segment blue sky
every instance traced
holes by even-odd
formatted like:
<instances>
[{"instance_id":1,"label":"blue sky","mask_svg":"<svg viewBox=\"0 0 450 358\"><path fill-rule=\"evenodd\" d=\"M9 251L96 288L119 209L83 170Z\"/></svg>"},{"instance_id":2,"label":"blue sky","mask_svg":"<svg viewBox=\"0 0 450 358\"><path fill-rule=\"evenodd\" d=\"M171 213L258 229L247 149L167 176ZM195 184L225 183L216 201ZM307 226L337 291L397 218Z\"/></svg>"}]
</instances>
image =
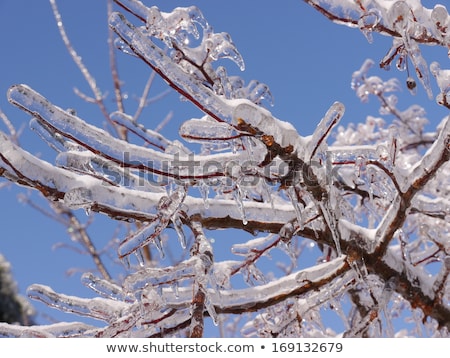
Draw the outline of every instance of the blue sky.
<instances>
[{"instance_id":1,"label":"blue sky","mask_svg":"<svg viewBox=\"0 0 450 358\"><path fill-rule=\"evenodd\" d=\"M228 73L242 76L246 82L256 79L269 85L274 97L273 114L280 119L292 122L301 134L310 134L320 119L334 101L342 101L347 108L342 124L363 122L368 114L377 116L378 103L372 98L368 104L361 104L350 87L351 73L358 69L366 58L371 58L378 62L389 49L392 39L375 34L373 44L369 44L363 35L357 30L333 24L300 0L268 1L169 1L144 1L167 11L174 7L194 5L199 7L216 32L228 31L245 61L246 69L242 74L232 62L227 63ZM51 161L54 155L28 128L28 116L7 103L6 92L9 86L18 83L26 83L62 108L75 108L79 116L96 125L103 126L104 119L96 106L87 104L73 93L74 86L90 95L89 88L67 52L58 33L49 2L45 0L0 0L0 107L8 116L16 128L24 128L20 141L27 150ZM69 276L65 272L73 267L82 269L92 267L89 258L76 254L70 249L53 249L59 243L69 244L69 239L63 226L42 215L17 199L19 193L31 194L22 188L8 186L0 191L0 251L10 262L21 293L32 283L47 284L59 292L84 296L93 295L81 285L79 271ZM58 2L69 37L102 91L110 93L105 103L114 111L111 79L106 42L107 36L106 1L78 0ZM175 112L173 118L162 132L170 139L177 138L177 130L183 120L200 115L193 106L179 101L178 95L172 93L146 110L141 119L149 128L156 126L171 109ZM128 95L125 106L132 113L149 71L139 60L118 52L119 71ZM419 86L417 95L412 98L406 89L401 95L399 107L404 109L412 102L421 103L427 110L432 126L439 122L445 113L426 97L423 89ZM108 219L100 218L93 234L97 238L99 247L106 243L112 234ZM403 82L407 75L395 71L387 72L374 68L373 73L386 79L397 75ZM425 58L431 63L435 54L444 60L444 49L426 49ZM151 95L155 95L167 88L162 81L157 81ZM50 314L57 319L63 316L36 303L36 308ZM38 196L32 194L31 198L39 202ZM0 123L0 130L7 131L4 125ZM46 322L41 314L38 321ZM428 6L433 3L423 1Z\"/></svg>"}]
</instances>

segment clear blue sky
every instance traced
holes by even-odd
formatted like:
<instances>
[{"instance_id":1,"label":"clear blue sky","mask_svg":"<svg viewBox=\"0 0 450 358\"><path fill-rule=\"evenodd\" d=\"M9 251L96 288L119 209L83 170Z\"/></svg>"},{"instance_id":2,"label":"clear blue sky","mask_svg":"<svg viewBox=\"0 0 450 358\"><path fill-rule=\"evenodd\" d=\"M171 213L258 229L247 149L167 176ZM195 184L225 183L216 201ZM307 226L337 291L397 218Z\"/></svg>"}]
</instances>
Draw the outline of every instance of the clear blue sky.
<instances>
[{"instance_id":1,"label":"clear blue sky","mask_svg":"<svg viewBox=\"0 0 450 358\"><path fill-rule=\"evenodd\" d=\"M376 34L372 46L359 31L333 24L300 0L263 1L172 1L163 1L143 1L159 6L166 11L177 6L197 5L216 32L224 31L230 33L245 61L246 69L242 74L232 62L227 65L228 73L241 75L247 82L254 78L269 85L275 100L272 110L276 117L293 123L301 134L310 134L330 105L337 100L343 102L347 109L342 123L362 122L368 114L377 116L378 103L372 98L368 104L361 104L350 87L351 73L358 69L366 58L373 58L377 63L389 49L392 40ZM58 33L49 2L45 0L0 0L0 106L17 128L23 127L21 142L28 151L52 160L55 156L28 128L29 117L7 103L6 90L14 83L26 83L63 108L75 108L80 116L92 123L102 126L104 121L97 107L85 103L73 93L74 86L91 95L86 83L69 56ZM67 249L51 249L58 243L70 243L63 227L17 200L18 193L29 193L22 188L10 186L0 190L0 252L10 261L21 292L33 283L47 284L59 292L84 296L93 295L80 284L80 272L67 277L65 271L75 267L83 269L92 267L91 261ZM58 2L70 40L102 90L110 93L106 103L114 110L106 40L107 36L106 1L74 0ZM183 120L199 114L190 104L179 102L177 94L171 94L144 112L143 119L150 128L158 123L169 110L174 110L174 117L163 132L170 139L177 138L176 131ZM136 104L133 98L139 95L150 71L136 59L117 52L120 73L130 98L124 104L132 111ZM417 96L412 99L406 89L401 97L399 107L404 109L412 100L422 103L434 124L441 120L445 111L436 111L437 106L426 98L423 88L419 87ZM107 219L98 219L105 224L94 231L100 243L105 243L112 235ZM379 74L386 79L397 75L403 81L406 75L375 69L372 74ZM43 310L59 320L62 316L54 310ZM164 84L158 82L153 95L164 89ZM430 64L433 59L429 50L424 54ZM445 51L437 48L440 58L445 58ZM45 309L42 304L35 303L37 310ZM7 131L4 125L0 123L0 130ZM38 316L38 321L45 322L44 317Z\"/></svg>"}]
</instances>

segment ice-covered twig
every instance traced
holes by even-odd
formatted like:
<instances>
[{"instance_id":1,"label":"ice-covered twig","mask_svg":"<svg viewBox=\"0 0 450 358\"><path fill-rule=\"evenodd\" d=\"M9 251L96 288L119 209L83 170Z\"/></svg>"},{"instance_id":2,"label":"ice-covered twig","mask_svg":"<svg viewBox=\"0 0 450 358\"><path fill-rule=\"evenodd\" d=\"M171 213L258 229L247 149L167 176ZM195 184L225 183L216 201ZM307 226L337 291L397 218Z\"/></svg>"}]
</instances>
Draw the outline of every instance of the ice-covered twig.
<instances>
[{"instance_id":1,"label":"ice-covered twig","mask_svg":"<svg viewBox=\"0 0 450 358\"><path fill-rule=\"evenodd\" d=\"M76 322L62 322L49 325L23 326L15 325L9 325L5 323L0 323L0 337L9 338L43 338L68 337L66 338L84 337L89 336L89 331L95 331L96 327L82 323Z\"/></svg>"},{"instance_id":2,"label":"ice-covered twig","mask_svg":"<svg viewBox=\"0 0 450 358\"><path fill-rule=\"evenodd\" d=\"M409 171L408 175L405 175L399 183L399 190L391 206L377 229L376 238L378 245L376 250L383 253L392 239L396 230L402 226L406 218L406 209L411 206L411 202L416 194L435 176L437 172L450 158L450 117L446 116L443 121L440 132L436 141L427 151L424 155Z\"/></svg>"},{"instance_id":3,"label":"ice-covered twig","mask_svg":"<svg viewBox=\"0 0 450 358\"><path fill-rule=\"evenodd\" d=\"M118 319L129 306L129 304L102 298L86 299L57 293L47 286L35 284L28 288L27 293L30 298L41 301L50 306L66 312L74 313L82 316L89 317L107 322L112 322Z\"/></svg>"},{"instance_id":4,"label":"ice-covered twig","mask_svg":"<svg viewBox=\"0 0 450 358\"><path fill-rule=\"evenodd\" d=\"M120 13L113 13L110 20L110 23L113 29L128 45L137 54L177 91L206 113L217 120L222 121L222 117L229 117L231 113L229 107L220 100L211 90L200 84L196 78L192 76L187 76L185 72L170 58L147 36L143 34L141 30L133 25ZM204 107L204 103L208 103L208 107Z\"/></svg>"},{"instance_id":5,"label":"ice-covered twig","mask_svg":"<svg viewBox=\"0 0 450 358\"><path fill-rule=\"evenodd\" d=\"M372 42L372 33L376 32L393 37L393 44L387 55L380 62L381 67L388 69L395 58L399 57L399 68L408 69L408 57L413 64L417 77L424 87L429 97L432 97L428 68L419 48L419 44L432 45L439 45L448 49L450 42L450 38L447 34L448 13L443 5L437 5L432 9L426 8L418 1L413 2L399 1L382 2L374 0L369 0L364 2L347 0L343 1L303 0L331 20L336 23L360 29L369 41ZM406 81L407 87L414 92L415 88L415 81L409 75Z\"/></svg>"}]
</instances>

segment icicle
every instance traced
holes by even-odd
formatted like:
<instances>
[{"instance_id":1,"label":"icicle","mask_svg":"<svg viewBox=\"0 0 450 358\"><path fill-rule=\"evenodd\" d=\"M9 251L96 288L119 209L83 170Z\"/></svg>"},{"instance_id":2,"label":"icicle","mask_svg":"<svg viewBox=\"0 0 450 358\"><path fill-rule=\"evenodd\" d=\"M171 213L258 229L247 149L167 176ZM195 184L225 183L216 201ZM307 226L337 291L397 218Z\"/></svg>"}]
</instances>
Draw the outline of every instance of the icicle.
<instances>
[{"instance_id":1,"label":"icicle","mask_svg":"<svg viewBox=\"0 0 450 358\"><path fill-rule=\"evenodd\" d=\"M207 294L206 293L205 303L205 307L212 321L215 326L218 326L219 322L219 316L215 309L214 305Z\"/></svg>"},{"instance_id":2,"label":"icicle","mask_svg":"<svg viewBox=\"0 0 450 358\"><path fill-rule=\"evenodd\" d=\"M154 238L152 242L157 249L159 253L161 259L164 259L165 257L165 251L163 247L161 238L159 235L155 237Z\"/></svg>"},{"instance_id":3,"label":"icicle","mask_svg":"<svg viewBox=\"0 0 450 358\"><path fill-rule=\"evenodd\" d=\"M241 271L244 276L245 282L250 286L255 286L255 279L257 283L258 282L263 283L263 284L267 282L265 277L263 273L252 263L247 265L241 270Z\"/></svg>"},{"instance_id":4,"label":"icicle","mask_svg":"<svg viewBox=\"0 0 450 358\"><path fill-rule=\"evenodd\" d=\"M333 241L334 241L336 252L338 256L342 256L342 253L340 245L340 237L339 232L337 226L336 228L337 221L335 217L330 211L328 207L328 204L321 202L319 204L324 218L331 232Z\"/></svg>"},{"instance_id":5,"label":"icicle","mask_svg":"<svg viewBox=\"0 0 450 358\"><path fill-rule=\"evenodd\" d=\"M274 201L272 197L272 193L271 188L265 179L262 182L263 192L265 195L264 202L269 202L271 207L272 212L273 211L275 207L274 205Z\"/></svg>"},{"instance_id":6,"label":"icicle","mask_svg":"<svg viewBox=\"0 0 450 358\"><path fill-rule=\"evenodd\" d=\"M355 164L355 174L359 181L355 184L366 184L366 181L364 180L366 175L366 171L367 159L364 155L359 155L356 157Z\"/></svg>"},{"instance_id":7,"label":"icicle","mask_svg":"<svg viewBox=\"0 0 450 358\"><path fill-rule=\"evenodd\" d=\"M168 220L177 212L184 200L186 196L186 189L182 186L178 186L174 192L168 197L162 197L158 205L159 214L163 220Z\"/></svg>"},{"instance_id":8,"label":"icicle","mask_svg":"<svg viewBox=\"0 0 450 358\"><path fill-rule=\"evenodd\" d=\"M339 122L345 112L345 108L343 104L339 102L335 102L329 109L325 115L321 120L314 132L308 144L307 151L307 156L311 161L319 150L322 144L326 145L326 140L331 133L332 128L336 126Z\"/></svg>"},{"instance_id":9,"label":"icicle","mask_svg":"<svg viewBox=\"0 0 450 358\"><path fill-rule=\"evenodd\" d=\"M303 214L302 213L304 209L303 203L302 205L297 198L297 194L296 189L294 186L290 186L286 191L290 199L296 213L297 221L301 228L303 228L304 222Z\"/></svg>"},{"instance_id":10,"label":"icicle","mask_svg":"<svg viewBox=\"0 0 450 358\"><path fill-rule=\"evenodd\" d=\"M146 259L145 261L144 255L141 248L138 248L138 249L134 251L134 253L136 257L140 267L144 267L145 265Z\"/></svg>"},{"instance_id":11,"label":"icicle","mask_svg":"<svg viewBox=\"0 0 450 358\"><path fill-rule=\"evenodd\" d=\"M131 270L131 264L129 255L125 255L127 256L119 257L119 258L122 264L125 268L129 270L130 268Z\"/></svg>"},{"instance_id":12,"label":"icicle","mask_svg":"<svg viewBox=\"0 0 450 358\"><path fill-rule=\"evenodd\" d=\"M241 55L238 51L229 34L224 32L213 34L204 39L204 50L208 55L211 59L215 61L222 58L231 60L239 67L241 71L245 71L245 66L244 61Z\"/></svg>"},{"instance_id":13,"label":"icicle","mask_svg":"<svg viewBox=\"0 0 450 358\"><path fill-rule=\"evenodd\" d=\"M263 100L267 100L270 106L274 106L274 99L270 91L269 87L265 84L255 80L251 80L246 87L242 88L239 92L240 92L240 98L245 98L258 105L260 105Z\"/></svg>"},{"instance_id":14,"label":"icicle","mask_svg":"<svg viewBox=\"0 0 450 358\"><path fill-rule=\"evenodd\" d=\"M174 293L176 299L179 299L179 285L178 281L174 281L172 284L172 289Z\"/></svg>"},{"instance_id":15,"label":"icicle","mask_svg":"<svg viewBox=\"0 0 450 358\"><path fill-rule=\"evenodd\" d=\"M183 224L179 214L175 213L172 218L172 222L174 225L175 230L177 234L179 243L180 243L180 246L184 249L187 247L186 238L183 228Z\"/></svg>"},{"instance_id":16,"label":"icicle","mask_svg":"<svg viewBox=\"0 0 450 358\"><path fill-rule=\"evenodd\" d=\"M238 184L234 185L236 186L234 190L233 191L233 196L236 203L239 211L241 215L243 225L247 225L248 221L246 215L243 197L243 194L239 185Z\"/></svg>"},{"instance_id":17,"label":"icicle","mask_svg":"<svg viewBox=\"0 0 450 358\"><path fill-rule=\"evenodd\" d=\"M210 187L208 184L203 181L202 181L198 187L202 197L204 205L204 208L207 209L209 208L209 202L208 198Z\"/></svg>"}]
</instances>

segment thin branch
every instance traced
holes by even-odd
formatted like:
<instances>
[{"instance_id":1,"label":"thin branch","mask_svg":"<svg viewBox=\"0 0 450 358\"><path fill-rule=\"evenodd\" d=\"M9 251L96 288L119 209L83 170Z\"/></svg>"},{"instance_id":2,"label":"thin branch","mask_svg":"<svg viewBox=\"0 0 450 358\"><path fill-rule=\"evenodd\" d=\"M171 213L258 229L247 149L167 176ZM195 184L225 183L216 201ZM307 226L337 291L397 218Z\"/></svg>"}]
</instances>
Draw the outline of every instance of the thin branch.
<instances>
[{"instance_id":1,"label":"thin branch","mask_svg":"<svg viewBox=\"0 0 450 358\"><path fill-rule=\"evenodd\" d=\"M114 129L117 130L116 126L112 122L103 100L103 96L94 79L78 54L72 45L66 32L63 21L55 0L49 0L51 5L58 29L64 44L66 47L71 57L79 69L88 84L94 95L95 102L99 107L107 122L111 124Z\"/></svg>"}]
</instances>

